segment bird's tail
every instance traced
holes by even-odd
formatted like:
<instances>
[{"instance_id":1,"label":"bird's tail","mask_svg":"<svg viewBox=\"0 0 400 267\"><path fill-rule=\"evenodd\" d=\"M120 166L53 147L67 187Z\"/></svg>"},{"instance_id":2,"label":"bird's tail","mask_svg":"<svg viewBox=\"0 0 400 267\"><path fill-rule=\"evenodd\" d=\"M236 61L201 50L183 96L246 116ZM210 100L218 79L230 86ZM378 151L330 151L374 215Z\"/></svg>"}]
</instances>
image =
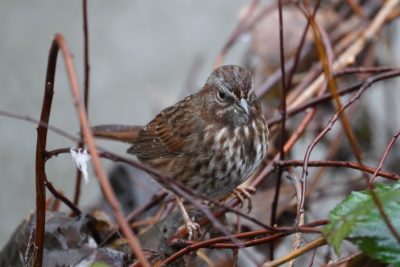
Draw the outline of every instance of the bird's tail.
<instances>
[{"instance_id":1,"label":"bird's tail","mask_svg":"<svg viewBox=\"0 0 400 267\"><path fill-rule=\"evenodd\" d=\"M138 136L140 131L144 128L140 126L115 125L98 125L100 126L95 126L91 128L92 131L94 136L97 137L112 140L130 143L132 143L136 140Z\"/></svg>"}]
</instances>

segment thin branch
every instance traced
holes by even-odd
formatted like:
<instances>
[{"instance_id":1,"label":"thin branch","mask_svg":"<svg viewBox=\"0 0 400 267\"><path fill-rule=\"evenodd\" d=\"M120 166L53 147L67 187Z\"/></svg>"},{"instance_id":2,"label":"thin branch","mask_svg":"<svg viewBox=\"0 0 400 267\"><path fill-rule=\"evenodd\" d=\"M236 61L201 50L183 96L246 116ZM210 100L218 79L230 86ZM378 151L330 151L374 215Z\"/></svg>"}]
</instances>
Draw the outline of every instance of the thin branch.
<instances>
[{"instance_id":1,"label":"thin branch","mask_svg":"<svg viewBox=\"0 0 400 267\"><path fill-rule=\"evenodd\" d=\"M104 194L121 228L127 239L129 245L143 266L150 266L137 239L131 230L121 210L120 205L112 190L107 177L106 172L101 162L88 121L86 111L84 106L80 99L80 92L79 85L73 63L63 36L59 34L56 34L55 41L60 48L63 56L73 97L73 102L76 109L83 132L89 150L91 155L92 164L99 181Z\"/></svg>"},{"instance_id":2,"label":"thin branch","mask_svg":"<svg viewBox=\"0 0 400 267\"><path fill-rule=\"evenodd\" d=\"M343 161L327 160L321 161L309 161L308 164L309 167L342 167L354 169L358 170L372 174L377 173L374 175L387 178L391 180L396 181L400 180L400 175L395 173L391 173L383 171L364 165L354 162ZM275 161L274 164L279 166L285 166L300 167L304 165L304 161L300 160L286 160L284 161Z\"/></svg>"},{"instance_id":3,"label":"thin branch","mask_svg":"<svg viewBox=\"0 0 400 267\"><path fill-rule=\"evenodd\" d=\"M55 198L60 200L62 202L74 212L75 214L80 215L82 214L82 211L73 203L66 197L62 194L58 192L58 190L54 187L52 183L46 179L45 181L45 185L50 192L52 193Z\"/></svg>"},{"instance_id":4,"label":"thin branch","mask_svg":"<svg viewBox=\"0 0 400 267\"><path fill-rule=\"evenodd\" d=\"M338 111L339 119L341 123L347 137L357 160L361 165L362 161L362 152L356 139L353 131L349 121L345 113L340 111L342 106L342 104L340 100L336 82L333 75L332 58L328 56L334 52L327 52L333 50L330 43L326 41L322 42L321 40L326 40L326 35L322 29L311 15L306 14L310 21L313 32L314 37L316 41L316 45L319 58L324 71L324 74L328 84L328 87L333 97L334 102ZM305 9L304 7L304 12L308 12Z\"/></svg>"},{"instance_id":5,"label":"thin branch","mask_svg":"<svg viewBox=\"0 0 400 267\"><path fill-rule=\"evenodd\" d=\"M207 199L207 198L185 186L176 182L176 181L162 175L161 175L152 169L140 163L115 154L99 146L96 147L102 151L98 154L102 157L112 160L116 162L122 162L147 172L152 175L166 182L170 183L174 183L197 197L201 199ZM58 134L67 138L74 141L79 139L55 127L42 122L38 122L37 120L32 118L28 116L24 116L9 112L0 110L0 115L17 119L39 124ZM214 212L215 217L219 217L228 210L237 214L255 223L264 228L269 229L270 227L247 215L239 211L231 208L238 205L239 201L235 198L227 204L223 204L213 201L213 203L223 208L222 210ZM46 161L61 154L70 154L70 147L66 148L61 148L50 151L45 151L44 158ZM149 205L153 205L155 203L149 203ZM133 216L129 216L130 218Z\"/></svg>"},{"instance_id":6,"label":"thin branch","mask_svg":"<svg viewBox=\"0 0 400 267\"><path fill-rule=\"evenodd\" d=\"M291 227L276 227L274 231L264 229L249 232L234 234L235 238L239 239L248 238L254 238L251 240L245 241L242 243L244 247L249 247L268 243L278 239L287 235L299 232L319 234L321 233L318 229L314 229L313 227L325 224L328 222L326 221L316 221L311 223L298 228L298 229ZM225 237L218 237L202 241L197 241L179 240L177 239L170 241L173 242L179 243L180 246L188 245L172 255L163 262L163 264L167 264L171 263L180 257L192 251L202 248L228 248L235 249L240 248L236 244L232 243L226 243L230 240L229 237L223 236ZM262 236L270 234L269 236Z\"/></svg>"},{"instance_id":7,"label":"thin branch","mask_svg":"<svg viewBox=\"0 0 400 267\"><path fill-rule=\"evenodd\" d=\"M377 14L372 21L362 33L360 37L349 47L344 51L332 65L332 71L334 72L351 64L355 61L356 56L362 51L365 46L382 27L386 21L386 18L397 4L398 4L399 0L390 0L385 2L383 7L379 10ZM301 104L308 98L314 94L318 88L322 85L325 80L323 74L320 74L313 82L294 102L290 104L289 108L293 108Z\"/></svg>"},{"instance_id":8,"label":"thin branch","mask_svg":"<svg viewBox=\"0 0 400 267\"><path fill-rule=\"evenodd\" d=\"M369 181L369 184L373 184L375 179L378 175L381 176L382 176L382 172L381 171L383 167L384 162L386 159L390 150L393 146L400 134L400 132L397 132L392 138L386 147L384 152L382 156L378 166L375 170L372 176ZM397 177L400 175L396 175ZM383 177L385 177L384 175Z\"/></svg>"},{"instance_id":9,"label":"thin branch","mask_svg":"<svg viewBox=\"0 0 400 267\"><path fill-rule=\"evenodd\" d=\"M294 57L294 61L293 65L290 70L288 76L288 82L287 86L288 90L290 90L292 86L293 82L293 78L295 73L296 73L297 68L300 61L300 58L301 52L304 46L309 27L310 27L310 22L311 21L307 20L307 23L305 28L304 28L302 36L299 44ZM318 9L320 2L321 1L318 1L315 8L314 9L313 15L314 17Z\"/></svg>"},{"instance_id":10,"label":"thin branch","mask_svg":"<svg viewBox=\"0 0 400 267\"><path fill-rule=\"evenodd\" d=\"M37 127L37 136L36 159L36 224L35 237L36 255L33 266L38 267L42 267L45 227L45 205L46 200L45 183L46 178L45 165L45 161L44 157L46 148L48 128L40 124ZM44 95L41 112L40 121L48 124L50 117L51 108L54 92L55 73L58 53L58 45L53 41L49 54L45 82Z\"/></svg>"},{"instance_id":11,"label":"thin branch","mask_svg":"<svg viewBox=\"0 0 400 267\"><path fill-rule=\"evenodd\" d=\"M399 70L395 70L388 73L378 75L373 78L367 79L363 85L359 90L346 104L344 104L340 110L338 110L330 120L328 124L320 133L311 143L308 147L305 154L304 161L303 170L301 179L303 182L302 189L304 195L306 191L306 179L308 175L308 162L312 151L317 144L332 128L334 124L339 118L339 113L342 112L355 102L367 88L380 79L384 76L387 78L391 76L386 75L390 73L394 77L400 75ZM371 194L378 208L381 212L383 218L385 218L385 214L383 210L382 205L373 190L371 190ZM389 221L387 221L388 228L393 227ZM303 210L304 204L304 199L302 199L301 207Z\"/></svg>"},{"instance_id":12,"label":"thin branch","mask_svg":"<svg viewBox=\"0 0 400 267\"><path fill-rule=\"evenodd\" d=\"M315 106L329 101L333 98L331 93L326 93L316 97L296 107L288 109L287 116L291 117L311 107L315 107ZM341 97L342 96L348 94L357 90L364 85L367 79L377 79L377 81L395 77L398 75L393 76L393 72L400 69L392 68L387 68L390 70L374 76L370 77L346 88L337 91ZM281 121L281 116L277 116L266 121L270 127Z\"/></svg>"},{"instance_id":13,"label":"thin branch","mask_svg":"<svg viewBox=\"0 0 400 267\"><path fill-rule=\"evenodd\" d=\"M382 169L384 161L385 161L388 154L390 150L399 136L400 135L400 131L396 134L395 134L387 146L382 157L381 158L380 162L373 175L369 180L368 186L370 190L371 194L372 197L376 205L379 210L382 217L390 232L391 232L398 242L400 245L400 236L396 229L394 227L384 209L384 208L377 195L374 191L374 186L373 182L379 171Z\"/></svg>"},{"instance_id":14,"label":"thin branch","mask_svg":"<svg viewBox=\"0 0 400 267\"><path fill-rule=\"evenodd\" d=\"M296 195L296 200L297 208L299 211L300 201L303 197L301 195L302 191L301 188L301 184L298 178L295 174L287 173L290 178L295 189ZM290 251L294 251L298 249L300 245L301 241L302 233L300 232L296 232L292 241L292 250ZM298 216L300 221L296 222L296 227L300 227L305 224L304 223L304 212ZM289 262L288 267L290 267L294 266L295 259L293 259Z\"/></svg>"},{"instance_id":15,"label":"thin branch","mask_svg":"<svg viewBox=\"0 0 400 267\"><path fill-rule=\"evenodd\" d=\"M89 40L88 19L88 15L87 0L82 0L83 20L84 52L84 105L86 109L87 113L88 111L89 95L90 73L89 49Z\"/></svg>"},{"instance_id":16,"label":"thin branch","mask_svg":"<svg viewBox=\"0 0 400 267\"><path fill-rule=\"evenodd\" d=\"M286 93L287 89L286 86L285 65L284 44L283 29L282 6L282 0L277 0L278 4L279 30L279 41L280 53L281 79L281 104L280 111L282 120L281 121L280 149L279 158L280 160L284 160L285 156L284 146L286 139L285 137L286 133L286 114L287 110L286 105ZM276 217L281 185L282 168L278 168L278 173L276 177L275 189L274 194L273 200L271 204L271 217L270 224L273 226L276 222ZM272 242L270 248L270 259L272 260L274 257L274 247Z\"/></svg>"},{"instance_id":17,"label":"thin branch","mask_svg":"<svg viewBox=\"0 0 400 267\"><path fill-rule=\"evenodd\" d=\"M84 105L87 115L89 110L88 106L89 100L89 84L90 78L89 74L90 70L89 59L89 38L88 23L88 19L87 0L82 0L82 6L83 26L84 48ZM76 177L74 199L74 204L78 206L80 195L82 175L81 171L78 168L76 171ZM83 138L83 132L80 128L80 140L77 146L82 149L84 145Z\"/></svg>"},{"instance_id":18,"label":"thin branch","mask_svg":"<svg viewBox=\"0 0 400 267\"><path fill-rule=\"evenodd\" d=\"M299 249L294 251L286 255L281 258L271 262L267 262L262 266L265 267L273 267L278 266L289 261L298 257L299 256L304 254L309 251L324 245L326 244L326 240L324 238L320 238L316 240L315 240Z\"/></svg>"}]
</instances>

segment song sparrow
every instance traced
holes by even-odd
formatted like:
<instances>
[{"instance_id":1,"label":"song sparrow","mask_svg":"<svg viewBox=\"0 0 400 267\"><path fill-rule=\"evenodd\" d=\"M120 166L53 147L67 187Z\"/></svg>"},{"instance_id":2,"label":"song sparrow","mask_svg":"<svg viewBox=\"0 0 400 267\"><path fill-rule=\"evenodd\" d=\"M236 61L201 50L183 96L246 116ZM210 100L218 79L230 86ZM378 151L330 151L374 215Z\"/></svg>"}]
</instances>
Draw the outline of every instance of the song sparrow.
<instances>
[{"instance_id":1,"label":"song sparrow","mask_svg":"<svg viewBox=\"0 0 400 267\"><path fill-rule=\"evenodd\" d=\"M253 81L250 71L238 66L229 65L218 68L214 70L201 90L194 94L163 110L149 123L145 127L129 126L104 126L94 127L93 131L96 136L126 141L132 144L127 152L137 156L141 161L165 175L182 183L192 189L211 199L218 199L230 193L250 176L265 157L268 145L268 129L262 113L260 105L254 92ZM167 189L170 185L158 180L161 185Z\"/></svg>"}]
</instances>

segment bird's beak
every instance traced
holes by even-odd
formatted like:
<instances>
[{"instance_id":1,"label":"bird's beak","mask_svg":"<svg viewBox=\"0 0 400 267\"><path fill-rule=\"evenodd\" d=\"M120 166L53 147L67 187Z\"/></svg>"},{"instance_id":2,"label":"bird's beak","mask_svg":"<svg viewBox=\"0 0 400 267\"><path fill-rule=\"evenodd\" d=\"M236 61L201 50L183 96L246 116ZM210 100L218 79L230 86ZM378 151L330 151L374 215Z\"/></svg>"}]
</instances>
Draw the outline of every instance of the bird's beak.
<instances>
[{"instance_id":1,"label":"bird's beak","mask_svg":"<svg viewBox=\"0 0 400 267\"><path fill-rule=\"evenodd\" d=\"M241 98L239 103L242 108L243 108L247 115L248 113L249 115L249 108L247 100L245 98Z\"/></svg>"}]
</instances>

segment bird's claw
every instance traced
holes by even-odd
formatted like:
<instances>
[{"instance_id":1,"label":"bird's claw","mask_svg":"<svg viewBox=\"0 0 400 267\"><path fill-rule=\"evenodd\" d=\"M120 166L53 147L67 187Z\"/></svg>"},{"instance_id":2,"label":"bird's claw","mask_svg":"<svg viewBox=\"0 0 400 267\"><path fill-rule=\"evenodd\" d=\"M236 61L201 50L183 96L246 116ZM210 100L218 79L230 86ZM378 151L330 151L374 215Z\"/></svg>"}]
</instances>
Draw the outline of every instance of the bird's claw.
<instances>
[{"instance_id":1,"label":"bird's claw","mask_svg":"<svg viewBox=\"0 0 400 267\"><path fill-rule=\"evenodd\" d=\"M252 209L253 205L252 204L251 195L255 193L256 191L257 190L253 187L249 186L242 186L235 189L232 194L240 203L240 207L243 207L243 205L246 199L248 202L248 214Z\"/></svg>"},{"instance_id":2,"label":"bird's claw","mask_svg":"<svg viewBox=\"0 0 400 267\"><path fill-rule=\"evenodd\" d=\"M200 236L200 225L192 220L190 219L186 221L185 220L185 224L187 228L188 234L188 239L191 240L192 240L197 237Z\"/></svg>"}]
</instances>

